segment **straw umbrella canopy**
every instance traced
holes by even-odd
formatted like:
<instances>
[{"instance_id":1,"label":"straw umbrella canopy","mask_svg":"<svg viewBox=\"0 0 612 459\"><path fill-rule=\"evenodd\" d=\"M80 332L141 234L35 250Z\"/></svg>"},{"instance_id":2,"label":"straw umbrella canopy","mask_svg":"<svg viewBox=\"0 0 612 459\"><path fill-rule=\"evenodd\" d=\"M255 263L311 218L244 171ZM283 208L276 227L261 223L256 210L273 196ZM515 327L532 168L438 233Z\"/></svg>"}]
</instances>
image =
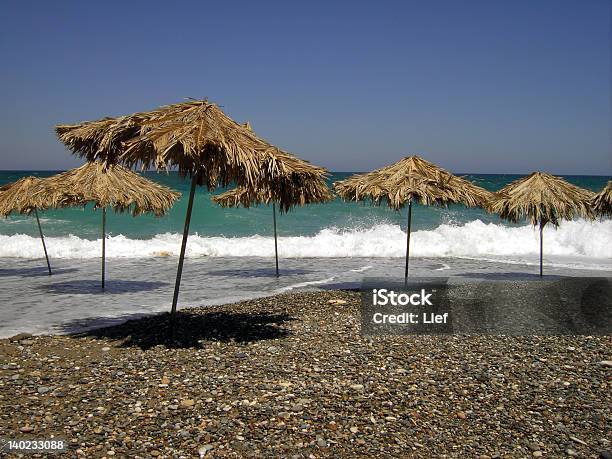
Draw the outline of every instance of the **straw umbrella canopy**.
<instances>
[{"instance_id":1,"label":"straw umbrella canopy","mask_svg":"<svg viewBox=\"0 0 612 459\"><path fill-rule=\"evenodd\" d=\"M610 180L604 188L592 198L591 204L594 212L598 215L603 216L612 216L612 180Z\"/></svg>"},{"instance_id":2,"label":"straw umbrella canopy","mask_svg":"<svg viewBox=\"0 0 612 459\"><path fill-rule=\"evenodd\" d=\"M83 205L92 202L95 208L102 208L102 264L101 285L105 287L106 208L110 207L117 212L131 211L133 217L146 213L152 213L157 216L163 216L181 195L169 188L158 184L120 165L105 165L101 162L95 161L45 179L45 183L50 202L54 203L63 200L66 205Z\"/></svg>"},{"instance_id":3,"label":"straw umbrella canopy","mask_svg":"<svg viewBox=\"0 0 612 459\"><path fill-rule=\"evenodd\" d=\"M385 201L390 208L398 211L408 203L406 254L405 263L405 278L408 278L412 205L413 201L417 201L424 205L432 205L445 206L452 203L461 203L469 207L486 205L491 193L463 178L456 176L445 170L417 156L408 156L397 162L388 166L366 173L354 175L344 180L334 183L334 190L346 201L358 201L369 200L375 205L379 205Z\"/></svg>"},{"instance_id":4,"label":"straw umbrella canopy","mask_svg":"<svg viewBox=\"0 0 612 459\"><path fill-rule=\"evenodd\" d=\"M32 176L19 179L15 182L1 186L0 189L0 216L7 217L12 213L24 214L28 215L34 212L36 219L48 269L49 275L53 274L51 268L44 237L38 214L38 209L45 209L51 207L60 207L64 205L69 205L69 200L66 200L66 195L57 195L51 196L49 188L45 186L45 180Z\"/></svg>"},{"instance_id":5,"label":"straw umbrella canopy","mask_svg":"<svg viewBox=\"0 0 612 459\"><path fill-rule=\"evenodd\" d=\"M569 183L561 178L542 172L534 172L529 175L510 183L493 195L489 202L488 210L498 214L504 219L516 223L525 219L529 219L533 226L539 225L540 241L540 276L543 276L543 228L549 222L557 228L561 220L571 220L576 217L582 217L592 219L594 215L590 205L593 193Z\"/></svg>"},{"instance_id":6,"label":"straw umbrella canopy","mask_svg":"<svg viewBox=\"0 0 612 459\"><path fill-rule=\"evenodd\" d=\"M269 188L263 187L256 188L244 187L235 188L217 196L213 196L213 201L223 207L237 207L241 206L248 208L252 205L259 205L263 204L268 205L272 202L274 237L276 276L279 277L278 253L276 216L276 202ZM307 204L328 202L333 199L333 195L329 189L325 181L325 174L321 173L318 177L310 180L301 187L294 188L286 192L287 196L292 196L292 201L286 202L280 208L281 213L289 211L291 207L296 205L303 206Z\"/></svg>"},{"instance_id":7,"label":"straw umbrella canopy","mask_svg":"<svg viewBox=\"0 0 612 459\"><path fill-rule=\"evenodd\" d=\"M192 177L190 192L172 305L172 323L175 315L196 185L206 185L210 191L217 186L227 186L233 181L239 186L268 186L280 205L289 205L291 198L286 191L290 183L297 186L307 177L318 174L322 169L312 165L272 145L259 137L246 125L240 124L230 118L216 105L204 100L191 100L187 102L162 107L157 110L73 125L62 125L55 127L58 136L73 152L90 160L98 159L110 163L120 163L130 166L155 167L159 169L177 168L180 175Z\"/></svg>"}]
</instances>

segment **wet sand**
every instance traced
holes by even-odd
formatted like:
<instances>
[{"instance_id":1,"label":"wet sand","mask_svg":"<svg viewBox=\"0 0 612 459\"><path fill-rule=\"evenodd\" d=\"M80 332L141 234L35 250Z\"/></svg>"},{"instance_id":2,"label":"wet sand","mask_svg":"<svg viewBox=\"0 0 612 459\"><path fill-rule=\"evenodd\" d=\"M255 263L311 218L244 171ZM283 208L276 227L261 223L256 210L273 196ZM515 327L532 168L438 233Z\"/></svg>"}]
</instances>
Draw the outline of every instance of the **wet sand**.
<instances>
[{"instance_id":1,"label":"wet sand","mask_svg":"<svg viewBox=\"0 0 612 459\"><path fill-rule=\"evenodd\" d=\"M147 314L168 311L171 305L177 261L177 257L160 257L149 259L112 258L107 260L106 290L100 289L100 259L66 259L52 260L53 275L48 277L44 259L0 258L0 333L0 337L8 337L21 332L38 333L70 333L117 323ZM404 263L402 259L340 258L322 259L318 258L280 259L281 277L275 278L273 259L241 257L229 258L211 258L201 257L186 259L179 300L179 307L204 306L278 294L285 292L321 289L358 288L364 277L403 277ZM448 276L460 279L531 279L538 271L538 266L451 258L416 258L411 261L410 276ZM547 277L566 276L612 276L610 271L592 270L545 266Z\"/></svg>"}]
</instances>

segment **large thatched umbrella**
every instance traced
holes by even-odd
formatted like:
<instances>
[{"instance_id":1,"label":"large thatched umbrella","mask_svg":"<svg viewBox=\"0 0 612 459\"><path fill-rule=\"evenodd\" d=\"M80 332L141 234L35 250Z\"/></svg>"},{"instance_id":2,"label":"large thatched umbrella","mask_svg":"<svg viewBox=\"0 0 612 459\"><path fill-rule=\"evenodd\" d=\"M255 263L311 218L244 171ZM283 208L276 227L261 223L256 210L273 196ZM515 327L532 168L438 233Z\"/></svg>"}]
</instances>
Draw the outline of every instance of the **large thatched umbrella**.
<instances>
[{"instance_id":1,"label":"large thatched umbrella","mask_svg":"<svg viewBox=\"0 0 612 459\"><path fill-rule=\"evenodd\" d=\"M612 180L610 180L604 188L592 198L591 204L594 212L598 215L603 216L612 216Z\"/></svg>"},{"instance_id":2,"label":"large thatched umbrella","mask_svg":"<svg viewBox=\"0 0 612 459\"><path fill-rule=\"evenodd\" d=\"M275 201L281 205L289 205L292 201L286 190L301 186L306 177L320 173L321 169L283 151L260 138L246 125L239 124L224 114L217 105L201 100L165 106L153 111L67 126L57 126L56 131L60 139L74 152L90 160L99 159L109 163L122 163L130 166L138 164L144 167L154 166L159 169L176 168L182 176L190 175L192 179L175 286L172 309L173 319L175 314L196 185L206 185L210 190L218 185L225 186L234 180L238 186L249 185L268 186Z\"/></svg>"},{"instance_id":3,"label":"large thatched umbrella","mask_svg":"<svg viewBox=\"0 0 612 459\"><path fill-rule=\"evenodd\" d=\"M594 193L571 184L559 177L540 172L534 172L527 176L512 182L504 187L492 196L489 202L488 210L499 214L501 218L516 223L527 218L535 226L539 224L540 242L540 276L543 276L543 228L549 222L557 228L561 219L570 220L577 216L588 218L593 218L593 212L589 205Z\"/></svg>"},{"instance_id":4,"label":"large thatched umbrella","mask_svg":"<svg viewBox=\"0 0 612 459\"><path fill-rule=\"evenodd\" d=\"M51 268L44 237L38 214L38 209L44 209L52 206L53 199L49 196L48 189L45 185L45 180L36 177L30 176L19 179L15 182L0 187L0 216L7 217L10 213L29 214L33 211L35 215L44 252L47 264L49 275L53 274ZM63 201L62 197L59 196L54 199L59 199ZM63 202L56 203L63 205Z\"/></svg>"},{"instance_id":5,"label":"large thatched umbrella","mask_svg":"<svg viewBox=\"0 0 612 459\"><path fill-rule=\"evenodd\" d=\"M102 261L101 284L105 288L106 207L111 207L117 212L130 211L135 216L145 213L152 213L158 216L163 215L174 203L179 198L180 194L164 186L158 184L120 165L105 165L98 160L45 179L46 188L50 206L55 207L62 199L64 205L84 205L91 202L97 208L102 208Z\"/></svg>"},{"instance_id":6,"label":"large thatched umbrella","mask_svg":"<svg viewBox=\"0 0 612 459\"><path fill-rule=\"evenodd\" d=\"M354 175L344 180L334 183L334 189L343 199L353 201L370 200L373 204L378 205L383 201L387 202L388 206L397 211L408 204L406 251L405 267L405 278L408 278L412 204L414 199L424 205L447 205L451 203L461 203L467 206L484 206L490 196L489 192L465 179L454 175L423 159L418 156L409 156L389 166L366 173Z\"/></svg>"},{"instance_id":7,"label":"large thatched umbrella","mask_svg":"<svg viewBox=\"0 0 612 459\"><path fill-rule=\"evenodd\" d=\"M226 192L212 198L214 202L224 207L235 207L242 206L248 209L252 204L257 205L264 204L268 205L272 202L274 237L276 276L279 277L278 251L277 236L276 213L276 203L272 194L268 188L264 187L255 188L243 186ZM329 189L325 181L325 174L321 173L319 176L311 178L304 183L304 186L288 191L289 195L293 196L293 205L297 205L301 206L313 203L321 203L329 201L333 199L333 195ZM289 211L291 207L286 201L285 205L280 207L281 213Z\"/></svg>"}]
</instances>

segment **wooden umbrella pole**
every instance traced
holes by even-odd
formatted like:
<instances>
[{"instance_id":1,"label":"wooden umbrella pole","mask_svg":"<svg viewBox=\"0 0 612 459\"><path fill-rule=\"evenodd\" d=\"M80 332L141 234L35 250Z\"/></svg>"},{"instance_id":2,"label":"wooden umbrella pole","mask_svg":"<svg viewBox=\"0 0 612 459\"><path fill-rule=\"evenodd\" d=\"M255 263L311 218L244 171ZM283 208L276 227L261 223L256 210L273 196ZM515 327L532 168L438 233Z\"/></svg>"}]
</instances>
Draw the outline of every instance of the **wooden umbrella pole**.
<instances>
[{"instance_id":1,"label":"wooden umbrella pole","mask_svg":"<svg viewBox=\"0 0 612 459\"><path fill-rule=\"evenodd\" d=\"M406 248L405 271L405 281L408 277L409 267L409 255L410 247L411 225L412 202L412 201L410 198L408 207L407 228L407 239Z\"/></svg>"},{"instance_id":2,"label":"wooden umbrella pole","mask_svg":"<svg viewBox=\"0 0 612 459\"><path fill-rule=\"evenodd\" d=\"M193 175L191 185L185 221L182 242L178 266L171 312L171 334L173 334L174 328L174 324L179 293L180 285L187 242L194 198L195 191L199 176L199 172Z\"/></svg>"},{"instance_id":3,"label":"wooden umbrella pole","mask_svg":"<svg viewBox=\"0 0 612 459\"><path fill-rule=\"evenodd\" d=\"M277 236L276 214L276 207L274 202L273 205L273 214L274 236L275 253L276 271L276 277L279 277L279 268L278 257Z\"/></svg>"},{"instance_id":4,"label":"wooden umbrella pole","mask_svg":"<svg viewBox=\"0 0 612 459\"><path fill-rule=\"evenodd\" d=\"M49 274L50 276L52 273L50 263L43 234L38 214L36 207L34 210L40 235L45 255L47 265Z\"/></svg>"},{"instance_id":5,"label":"wooden umbrella pole","mask_svg":"<svg viewBox=\"0 0 612 459\"><path fill-rule=\"evenodd\" d=\"M540 277L543 277L543 229L542 220L540 220Z\"/></svg>"},{"instance_id":6,"label":"wooden umbrella pole","mask_svg":"<svg viewBox=\"0 0 612 459\"><path fill-rule=\"evenodd\" d=\"M102 262L101 269L102 267L101 278L101 284L103 290L105 287L105 245L106 233L105 229L106 225L106 209L104 206L102 209Z\"/></svg>"}]
</instances>

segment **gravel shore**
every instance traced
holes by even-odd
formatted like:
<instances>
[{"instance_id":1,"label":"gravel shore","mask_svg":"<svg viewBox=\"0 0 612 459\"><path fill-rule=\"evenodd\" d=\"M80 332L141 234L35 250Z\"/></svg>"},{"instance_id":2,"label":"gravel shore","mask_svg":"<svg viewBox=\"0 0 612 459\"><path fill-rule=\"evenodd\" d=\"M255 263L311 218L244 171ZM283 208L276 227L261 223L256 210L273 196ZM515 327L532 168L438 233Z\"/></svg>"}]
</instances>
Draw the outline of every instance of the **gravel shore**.
<instances>
[{"instance_id":1,"label":"gravel shore","mask_svg":"<svg viewBox=\"0 0 612 459\"><path fill-rule=\"evenodd\" d=\"M458 458L597 457L612 449L610 434L612 423L611 360L612 339L608 337L391 336L369 338L360 336L359 293L329 291L288 294L222 306L181 310L173 344L167 344L167 314L144 318L77 336L21 336L0 340L0 427L3 439L47 439L54 435L69 442L67 457L440 457Z\"/></svg>"}]
</instances>

